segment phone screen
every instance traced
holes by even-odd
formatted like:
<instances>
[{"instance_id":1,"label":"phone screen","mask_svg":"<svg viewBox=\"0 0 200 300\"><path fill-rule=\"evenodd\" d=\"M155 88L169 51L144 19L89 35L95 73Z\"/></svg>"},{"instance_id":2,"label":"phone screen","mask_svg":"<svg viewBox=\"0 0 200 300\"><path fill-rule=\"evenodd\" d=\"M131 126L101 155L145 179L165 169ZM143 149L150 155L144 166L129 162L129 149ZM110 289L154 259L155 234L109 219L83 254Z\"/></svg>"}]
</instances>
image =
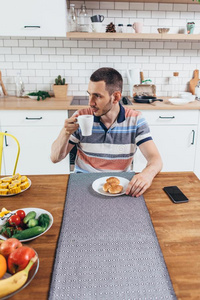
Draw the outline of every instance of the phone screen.
<instances>
[{"instance_id":1,"label":"phone screen","mask_svg":"<svg viewBox=\"0 0 200 300\"><path fill-rule=\"evenodd\" d=\"M175 203L181 203L190 201L188 199L183 193L177 186L167 186L169 187L164 187L163 190L167 193L171 200Z\"/></svg>"}]
</instances>

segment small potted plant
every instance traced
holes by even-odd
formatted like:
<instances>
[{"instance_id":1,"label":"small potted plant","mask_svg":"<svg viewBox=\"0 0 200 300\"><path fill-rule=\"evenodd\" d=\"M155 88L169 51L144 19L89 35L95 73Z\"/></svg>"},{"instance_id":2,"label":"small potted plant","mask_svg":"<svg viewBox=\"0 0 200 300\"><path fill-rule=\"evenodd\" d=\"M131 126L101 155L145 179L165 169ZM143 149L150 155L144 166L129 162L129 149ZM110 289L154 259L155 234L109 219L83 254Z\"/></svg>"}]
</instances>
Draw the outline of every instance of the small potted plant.
<instances>
[{"instance_id":1,"label":"small potted plant","mask_svg":"<svg viewBox=\"0 0 200 300\"><path fill-rule=\"evenodd\" d=\"M67 97L68 84L65 83L65 78L62 79L61 75L59 75L55 80L55 84L53 85L53 89L55 97L55 98L60 99L66 99Z\"/></svg>"}]
</instances>

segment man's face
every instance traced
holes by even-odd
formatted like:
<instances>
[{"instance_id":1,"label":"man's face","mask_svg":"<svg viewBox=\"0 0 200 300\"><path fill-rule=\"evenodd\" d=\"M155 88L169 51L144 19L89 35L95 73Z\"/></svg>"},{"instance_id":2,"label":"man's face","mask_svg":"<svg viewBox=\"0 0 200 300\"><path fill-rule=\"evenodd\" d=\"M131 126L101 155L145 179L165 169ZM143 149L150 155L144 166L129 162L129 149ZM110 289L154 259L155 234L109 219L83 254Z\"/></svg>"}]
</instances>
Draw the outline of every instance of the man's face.
<instances>
[{"instance_id":1,"label":"man's face","mask_svg":"<svg viewBox=\"0 0 200 300\"><path fill-rule=\"evenodd\" d=\"M94 82L90 81L88 87L89 100L89 104L92 109L95 116L100 116L104 115L111 110L111 109L113 105L113 95L110 96L108 92L105 88L105 83L104 81Z\"/></svg>"}]
</instances>

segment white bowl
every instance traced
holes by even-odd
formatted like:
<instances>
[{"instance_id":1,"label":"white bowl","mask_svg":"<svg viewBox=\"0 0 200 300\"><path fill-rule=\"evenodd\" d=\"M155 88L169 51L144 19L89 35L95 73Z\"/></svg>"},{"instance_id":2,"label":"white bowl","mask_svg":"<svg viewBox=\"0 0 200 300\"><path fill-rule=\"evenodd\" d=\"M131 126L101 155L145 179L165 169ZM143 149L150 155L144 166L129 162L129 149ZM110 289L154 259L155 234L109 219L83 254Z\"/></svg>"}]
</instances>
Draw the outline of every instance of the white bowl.
<instances>
[{"instance_id":1,"label":"white bowl","mask_svg":"<svg viewBox=\"0 0 200 300\"><path fill-rule=\"evenodd\" d=\"M192 96L192 93L188 92L179 92L179 96L182 98L188 98L188 96Z\"/></svg>"},{"instance_id":2,"label":"white bowl","mask_svg":"<svg viewBox=\"0 0 200 300\"><path fill-rule=\"evenodd\" d=\"M193 101L195 101L190 99L191 98L170 98L168 99L169 101L170 102L175 105L183 105Z\"/></svg>"}]
</instances>

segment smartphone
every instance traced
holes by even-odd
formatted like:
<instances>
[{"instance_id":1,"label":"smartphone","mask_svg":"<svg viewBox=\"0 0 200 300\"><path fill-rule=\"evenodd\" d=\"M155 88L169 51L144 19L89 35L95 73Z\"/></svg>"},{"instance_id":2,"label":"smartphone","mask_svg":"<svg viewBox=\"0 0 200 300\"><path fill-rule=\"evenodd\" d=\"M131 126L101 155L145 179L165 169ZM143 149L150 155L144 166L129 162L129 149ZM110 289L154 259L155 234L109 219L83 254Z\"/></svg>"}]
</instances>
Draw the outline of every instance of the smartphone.
<instances>
[{"instance_id":1,"label":"smartphone","mask_svg":"<svg viewBox=\"0 0 200 300\"><path fill-rule=\"evenodd\" d=\"M189 201L189 200L177 186L167 186L169 187L164 187L163 189L167 194L172 201L173 202L177 204L180 203L184 203Z\"/></svg>"}]
</instances>

